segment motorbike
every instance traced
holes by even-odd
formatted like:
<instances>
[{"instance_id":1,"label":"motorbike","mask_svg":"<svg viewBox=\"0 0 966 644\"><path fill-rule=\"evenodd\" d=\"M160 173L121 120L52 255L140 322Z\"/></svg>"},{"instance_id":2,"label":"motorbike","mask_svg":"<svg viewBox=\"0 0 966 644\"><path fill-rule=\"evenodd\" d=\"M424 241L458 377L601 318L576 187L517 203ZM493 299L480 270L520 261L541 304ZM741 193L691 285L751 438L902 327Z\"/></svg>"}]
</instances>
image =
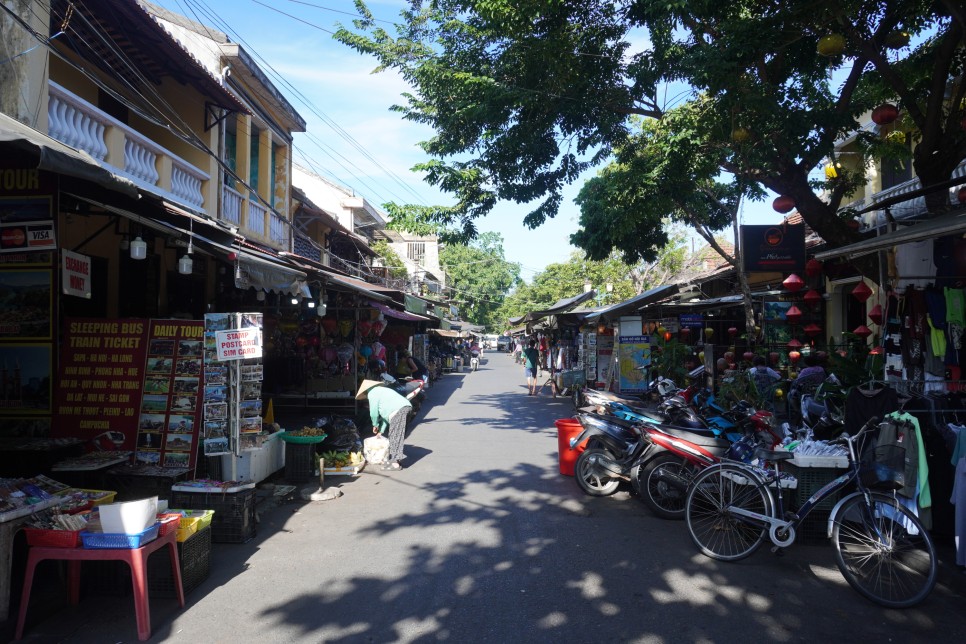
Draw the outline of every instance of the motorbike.
<instances>
[{"instance_id":1,"label":"motorbike","mask_svg":"<svg viewBox=\"0 0 966 644\"><path fill-rule=\"evenodd\" d=\"M400 380L387 373L382 373L380 377L385 382L387 386L406 398L410 403L412 407L411 415L418 413L422 403L426 398L425 389L425 384L423 380L410 378Z\"/></svg>"},{"instance_id":2,"label":"motorbike","mask_svg":"<svg viewBox=\"0 0 966 644\"><path fill-rule=\"evenodd\" d=\"M845 390L841 383L834 374L829 374L813 394L804 394L801 399L801 405L802 423L816 439L827 440L837 437L842 431L844 427Z\"/></svg>"},{"instance_id":3,"label":"motorbike","mask_svg":"<svg viewBox=\"0 0 966 644\"><path fill-rule=\"evenodd\" d=\"M472 351L469 363L470 367L470 370L474 372L478 370L480 363L480 355L478 351Z\"/></svg>"}]
</instances>

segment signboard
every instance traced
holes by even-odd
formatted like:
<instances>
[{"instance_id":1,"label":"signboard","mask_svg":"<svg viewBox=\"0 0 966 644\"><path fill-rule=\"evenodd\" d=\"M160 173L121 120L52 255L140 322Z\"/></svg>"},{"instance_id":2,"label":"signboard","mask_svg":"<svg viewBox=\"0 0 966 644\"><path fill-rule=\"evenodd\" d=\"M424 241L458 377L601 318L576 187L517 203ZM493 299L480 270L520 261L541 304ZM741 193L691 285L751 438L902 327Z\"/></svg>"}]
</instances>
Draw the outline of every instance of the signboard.
<instances>
[{"instance_id":1,"label":"signboard","mask_svg":"<svg viewBox=\"0 0 966 644\"><path fill-rule=\"evenodd\" d=\"M216 331L215 335L216 351L216 360L221 361L227 361L249 359L262 357L261 328L246 328L244 329L232 329L221 331Z\"/></svg>"},{"instance_id":2,"label":"signboard","mask_svg":"<svg viewBox=\"0 0 966 644\"><path fill-rule=\"evenodd\" d=\"M804 224L796 225L783 224L777 225L741 225L740 230L740 249L743 271L748 272L772 272L789 273L803 270L805 262L805 239Z\"/></svg>"},{"instance_id":3,"label":"signboard","mask_svg":"<svg viewBox=\"0 0 966 644\"><path fill-rule=\"evenodd\" d=\"M60 376L51 435L55 437L76 437L120 450L136 451L137 462L165 467L194 468L201 407L200 398L203 358L203 324L199 321L182 320L110 319L73 318L66 321L60 361Z\"/></svg>"},{"instance_id":4,"label":"signboard","mask_svg":"<svg viewBox=\"0 0 966 644\"><path fill-rule=\"evenodd\" d=\"M644 335L636 336L619 336L618 356L619 374L619 393L643 393L647 385L647 369L642 369L650 366L651 362L650 336Z\"/></svg>"},{"instance_id":5,"label":"signboard","mask_svg":"<svg viewBox=\"0 0 966 644\"><path fill-rule=\"evenodd\" d=\"M62 285L63 293L87 299L91 299L91 258L65 249L62 253Z\"/></svg>"},{"instance_id":6,"label":"signboard","mask_svg":"<svg viewBox=\"0 0 966 644\"><path fill-rule=\"evenodd\" d=\"M696 328L700 328L704 326L704 318L703 314L680 314L679 319L681 327Z\"/></svg>"}]
</instances>

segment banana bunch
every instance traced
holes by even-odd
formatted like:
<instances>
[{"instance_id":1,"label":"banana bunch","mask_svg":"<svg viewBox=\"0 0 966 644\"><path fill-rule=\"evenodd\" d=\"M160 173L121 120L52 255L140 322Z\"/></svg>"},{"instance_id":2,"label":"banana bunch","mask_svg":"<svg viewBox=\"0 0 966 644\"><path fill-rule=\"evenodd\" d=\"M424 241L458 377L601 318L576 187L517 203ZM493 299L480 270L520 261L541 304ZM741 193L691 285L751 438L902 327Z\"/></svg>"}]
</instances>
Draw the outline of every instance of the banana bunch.
<instances>
[{"instance_id":1,"label":"banana bunch","mask_svg":"<svg viewBox=\"0 0 966 644\"><path fill-rule=\"evenodd\" d=\"M327 451L319 455L324 461L326 467L344 467L358 465L364 461L361 453L340 451Z\"/></svg>"}]
</instances>

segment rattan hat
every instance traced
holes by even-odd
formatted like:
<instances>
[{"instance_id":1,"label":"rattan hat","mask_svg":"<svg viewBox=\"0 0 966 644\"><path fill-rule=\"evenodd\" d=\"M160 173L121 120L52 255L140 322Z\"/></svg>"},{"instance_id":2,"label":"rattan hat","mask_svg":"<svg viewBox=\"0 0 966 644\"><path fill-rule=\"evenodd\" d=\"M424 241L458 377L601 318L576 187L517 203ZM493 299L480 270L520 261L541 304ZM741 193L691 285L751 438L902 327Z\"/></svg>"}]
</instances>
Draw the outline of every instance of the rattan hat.
<instances>
[{"instance_id":1,"label":"rattan hat","mask_svg":"<svg viewBox=\"0 0 966 644\"><path fill-rule=\"evenodd\" d=\"M368 391L374 387L383 385L383 383L379 381L365 379L361 384L355 397L358 401L367 397Z\"/></svg>"}]
</instances>

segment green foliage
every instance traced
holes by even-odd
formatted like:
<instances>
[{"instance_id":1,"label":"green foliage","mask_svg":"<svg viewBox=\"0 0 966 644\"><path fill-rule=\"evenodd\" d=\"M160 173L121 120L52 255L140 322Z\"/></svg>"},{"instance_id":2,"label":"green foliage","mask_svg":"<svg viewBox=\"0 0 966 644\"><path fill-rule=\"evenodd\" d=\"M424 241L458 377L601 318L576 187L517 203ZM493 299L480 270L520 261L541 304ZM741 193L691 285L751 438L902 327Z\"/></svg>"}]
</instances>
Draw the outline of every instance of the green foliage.
<instances>
[{"instance_id":1,"label":"green foliage","mask_svg":"<svg viewBox=\"0 0 966 644\"><path fill-rule=\"evenodd\" d=\"M385 265L388 269L389 277L399 279L407 277L407 271L405 265L400 257L394 252L386 241L379 240L372 243L371 247L382 259Z\"/></svg>"},{"instance_id":2,"label":"green foliage","mask_svg":"<svg viewBox=\"0 0 966 644\"><path fill-rule=\"evenodd\" d=\"M430 159L416 167L428 182L455 196L454 206L413 211L416 218L457 230L464 240L477 234L473 222L503 200L533 205L523 223L532 229L559 212L563 188L588 168L612 161L581 193L582 229L574 238L596 260L618 248L630 262L653 259L666 239L659 222L666 217L711 231L721 230L739 197L761 198L766 189L793 197L807 224L835 246L858 239L835 211L863 177L846 169L833 181L815 180L812 172L833 154L835 142L858 130L858 118L887 96L894 96L919 133L914 162L925 186L948 177L966 153L966 134L960 126L966 83L957 82L963 71L964 32L960 2L844 0L832 3L811 0L707 2L492 0L412 0L393 36L379 26L359 0L360 19L335 35L343 43L378 60L379 69L395 69L413 89L395 109L403 118L429 126L435 134L421 145ZM846 40L846 52L826 58L815 51L820 38L835 32ZM916 49L889 44L897 30L911 33ZM634 46L646 36L648 47Z\"/></svg>"},{"instance_id":3,"label":"green foliage","mask_svg":"<svg viewBox=\"0 0 966 644\"><path fill-rule=\"evenodd\" d=\"M460 303L461 317L475 324L485 326L488 332L499 332L504 330L505 324L498 314L507 292L519 283L519 265L505 261L503 238L499 233L488 232L481 235L469 245L451 244L444 246L440 252L440 263L447 275L447 284L452 292L451 298Z\"/></svg>"}]
</instances>

